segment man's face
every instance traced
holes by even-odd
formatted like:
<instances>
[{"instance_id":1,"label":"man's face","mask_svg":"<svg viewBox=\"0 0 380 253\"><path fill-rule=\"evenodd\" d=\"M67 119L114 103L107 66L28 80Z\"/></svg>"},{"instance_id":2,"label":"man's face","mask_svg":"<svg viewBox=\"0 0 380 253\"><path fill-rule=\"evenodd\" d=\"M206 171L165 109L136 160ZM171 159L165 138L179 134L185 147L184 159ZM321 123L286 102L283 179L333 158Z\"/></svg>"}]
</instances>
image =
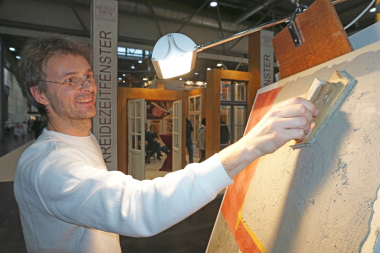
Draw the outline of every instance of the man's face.
<instances>
[{"instance_id":1,"label":"man's face","mask_svg":"<svg viewBox=\"0 0 380 253\"><path fill-rule=\"evenodd\" d=\"M97 87L92 85L88 82L85 82L81 88L75 91L72 86L68 84L46 83L47 90L46 95L49 101L47 108L49 117L58 117L62 120L68 120L66 121L89 119L96 115L96 110L95 106ZM50 58L44 68L47 81L62 82L70 82L75 79L79 79L83 80L90 75L93 76L92 70L88 62L83 56L65 55L57 55Z\"/></svg>"}]
</instances>

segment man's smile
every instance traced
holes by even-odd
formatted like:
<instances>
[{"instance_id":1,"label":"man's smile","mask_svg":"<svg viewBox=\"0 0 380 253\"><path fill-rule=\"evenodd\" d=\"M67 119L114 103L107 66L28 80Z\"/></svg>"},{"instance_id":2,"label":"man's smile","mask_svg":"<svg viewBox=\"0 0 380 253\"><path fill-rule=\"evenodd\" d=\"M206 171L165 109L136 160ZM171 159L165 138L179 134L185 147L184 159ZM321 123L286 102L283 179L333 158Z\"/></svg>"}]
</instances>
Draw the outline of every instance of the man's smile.
<instances>
[{"instance_id":1,"label":"man's smile","mask_svg":"<svg viewBox=\"0 0 380 253\"><path fill-rule=\"evenodd\" d=\"M93 97L89 97L91 98L86 98L80 99L75 102L79 103L83 103L81 104L85 103L89 103L93 101Z\"/></svg>"}]
</instances>

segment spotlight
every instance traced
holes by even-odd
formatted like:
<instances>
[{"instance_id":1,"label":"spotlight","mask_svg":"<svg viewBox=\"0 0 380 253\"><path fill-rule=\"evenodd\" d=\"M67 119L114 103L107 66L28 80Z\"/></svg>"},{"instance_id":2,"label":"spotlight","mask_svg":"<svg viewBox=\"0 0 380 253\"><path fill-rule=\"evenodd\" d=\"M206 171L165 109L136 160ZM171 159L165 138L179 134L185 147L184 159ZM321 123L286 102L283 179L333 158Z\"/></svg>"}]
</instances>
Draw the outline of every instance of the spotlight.
<instances>
[{"instance_id":1,"label":"spotlight","mask_svg":"<svg viewBox=\"0 0 380 253\"><path fill-rule=\"evenodd\" d=\"M182 78L179 78L179 80L182 80Z\"/></svg>"},{"instance_id":2,"label":"spotlight","mask_svg":"<svg viewBox=\"0 0 380 253\"><path fill-rule=\"evenodd\" d=\"M376 12L376 7L372 8L368 11L370 12L373 13L371 12Z\"/></svg>"},{"instance_id":3,"label":"spotlight","mask_svg":"<svg viewBox=\"0 0 380 253\"><path fill-rule=\"evenodd\" d=\"M143 81L147 81L149 79L145 77L144 79L143 77Z\"/></svg>"},{"instance_id":4,"label":"spotlight","mask_svg":"<svg viewBox=\"0 0 380 253\"><path fill-rule=\"evenodd\" d=\"M211 70L211 68L207 68L207 71Z\"/></svg>"},{"instance_id":5,"label":"spotlight","mask_svg":"<svg viewBox=\"0 0 380 253\"><path fill-rule=\"evenodd\" d=\"M134 63L133 65L132 63L131 69L135 69Z\"/></svg>"},{"instance_id":6,"label":"spotlight","mask_svg":"<svg viewBox=\"0 0 380 253\"><path fill-rule=\"evenodd\" d=\"M197 51L197 47L195 43L188 37L182 34L176 33L172 33L164 36L160 38L154 47L152 55L152 62L155 69L158 77L164 79L182 75L189 72L194 68Z\"/></svg>"},{"instance_id":7,"label":"spotlight","mask_svg":"<svg viewBox=\"0 0 380 253\"><path fill-rule=\"evenodd\" d=\"M125 74L125 72L123 75L124 78Z\"/></svg>"},{"instance_id":8,"label":"spotlight","mask_svg":"<svg viewBox=\"0 0 380 253\"><path fill-rule=\"evenodd\" d=\"M139 61L137 62L141 64L142 62L142 60L137 60Z\"/></svg>"},{"instance_id":9,"label":"spotlight","mask_svg":"<svg viewBox=\"0 0 380 253\"><path fill-rule=\"evenodd\" d=\"M11 51L15 51L15 48L14 47L10 47L9 50Z\"/></svg>"},{"instance_id":10,"label":"spotlight","mask_svg":"<svg viewBox=\"0 0 380 253\"><path fill-rule=\"evenodd\" d=\"M123 79L120 77L117 79L120 81Z\"/></svg>"},{"instance_id":11,"label":"spotlight","mask_svg":"<svg viewBox=\"0 0 380 253\"><path fill-rule=\"evenodd\" d=\"M218 5L217 1L211 1L210 4L211 7L216 7Z\"/></svg>"},{"instance_id":12,"label":"spotlight","mask_svg":"<svg viewBox=\"0 0 380 253\"><path fill-rule=\"evenodd\" d=\"M16 56L16 59L21 59L21 57L20 56Z\"/></svg>"},{"instance_id":13,"label":"spotlight","mask_svg":"<svg viewBox=\"0 0 380 253\"><path fill-rule=\"evenodd\" d=\"M222 63L218 63L217 66L217 67L221 67L222 65Z\"/></svg>"},{"instance_id":14,"label":"spotlight","mask_svg":"<svg viewBox=\"0 0 380 253\"><path fill-rule=\"evenodd\" d=\"M198 75L197 71L195 74L196 75Z\"/></svg>"}]
</instances>

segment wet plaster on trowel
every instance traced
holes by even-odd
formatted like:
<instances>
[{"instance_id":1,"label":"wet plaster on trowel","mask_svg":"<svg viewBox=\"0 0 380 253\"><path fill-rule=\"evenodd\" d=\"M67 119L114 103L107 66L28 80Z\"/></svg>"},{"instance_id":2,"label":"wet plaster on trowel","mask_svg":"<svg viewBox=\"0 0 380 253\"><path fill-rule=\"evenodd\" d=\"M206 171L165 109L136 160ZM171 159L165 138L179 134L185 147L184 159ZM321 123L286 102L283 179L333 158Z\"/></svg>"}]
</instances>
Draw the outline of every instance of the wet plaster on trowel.
<instances>
[{"instance_id":1,"label":"wet plaster on trowel","mask_svg":"<svg viewBox=\"0 0 380 253\"><path fill-rule=\"evenodd\" d=\"M370 52L353 58L351 62L344 62L331 69L327 67L291 82L310 84L316 77L327 81L334 70L345 71L358 81L353 90L331 118L313 145L299 150L293 150L286 145L274 153L261 158L250 186L242 212L242 217L249 228L253 231L269 252L359 252L369 232L369 225L372 215L372 205L375 200L380 182L380 134L380 84L380 64L376 64L380 56L380 52ZM294 96L302 95L295 92Z\"/></svg>"}]
</instances>

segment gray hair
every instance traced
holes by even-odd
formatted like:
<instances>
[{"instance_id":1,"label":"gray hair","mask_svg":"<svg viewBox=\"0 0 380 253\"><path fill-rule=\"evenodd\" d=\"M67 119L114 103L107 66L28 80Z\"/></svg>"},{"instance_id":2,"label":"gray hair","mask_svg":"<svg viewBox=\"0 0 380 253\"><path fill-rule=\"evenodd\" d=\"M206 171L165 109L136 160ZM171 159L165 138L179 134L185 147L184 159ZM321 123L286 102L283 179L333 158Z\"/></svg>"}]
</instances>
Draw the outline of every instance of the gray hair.
<instances>
[{"instance_id":1,"label":"gray hair","mask_svg":"<svg viewBox=\"0 0 380 253\"><path fill-rule=\"evenodd\" d=\"M55 35L50 37L32 38L28 40L21 53L21 58L18 62L16 75L23 94L31 105L35 106L43 117L47 117L47 111L45 106L37 102L29 89L36 86L41 92L46 92L46 84L45 79L46 75L43 70L43 68L51 57L58 55L71 55L82 56L90 62L91 49L86 43L69 38L65 38L61 36Z\"/></svg>"}]
</instances>

